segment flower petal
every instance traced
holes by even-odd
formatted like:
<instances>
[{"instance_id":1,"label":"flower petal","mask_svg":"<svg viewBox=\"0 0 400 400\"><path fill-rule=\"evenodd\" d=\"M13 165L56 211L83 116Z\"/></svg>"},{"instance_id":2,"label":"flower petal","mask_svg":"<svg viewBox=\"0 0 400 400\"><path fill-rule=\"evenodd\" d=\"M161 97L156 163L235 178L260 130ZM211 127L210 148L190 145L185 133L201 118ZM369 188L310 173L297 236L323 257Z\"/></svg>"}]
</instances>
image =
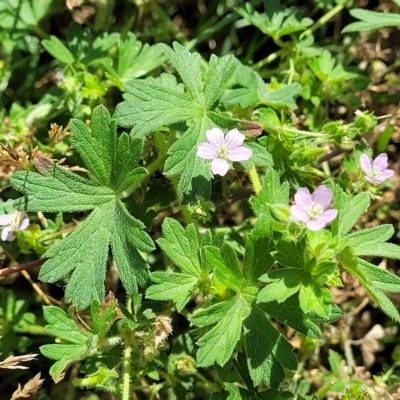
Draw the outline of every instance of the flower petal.
<instances>
[{"instance_id":1,"label":"flower petal","mask_svg":"<svg viewBox=\"0 0 400 400\"><path fill-rule=\"evenodd\" d=\"M10 227L5 227L2 232L1 235L2 240L5 241L13 241L15 238L15 236L14 236L10 233L11 229Z\"/></svg>"},{"instance_id":2,"label":"flower petal","mask_svg":"<svg viewBox=\"0 0 400 400\"><path fill-rule=\"evenodd\" d=\"M318 219L319 220L323 222L325 224L327 224L331 222L336 218L338 214L338 210L336 209L330 209L323 212Z\"/></svg>"},{"instance_id":3,"label":"flower petal","mask_svg":"<svg viewBox=\"0 0 400 400\"><path fill-rule=\"evenodd\" d=\"M13 216L13 214L3 214L5 215L0 215L0 226L5 226L11 224L11 220L10 216Z\"/></svg>"},{"instance_id":4,"label":"flower petal","mask_svg":"<svg viewBox=\"0 0 400 400\"><path fill-rule=\"evenodd\" d=\"M366 175L365 178L367 181L375 185L380 184L382 183L381 179L376 177L371 177Z\"/></svg>"},{"instance_id":5,"label":"flower petal","mask_svg":"<svg viewBox=\"0 0 400 400\"><path fill-rule=\"evenodd\" d=\"M296 205L294 205L290 207L290 213L291 211L290 217L294 220L298 222L308 222L309 220L309 216L308 216L306 211L304 211Z\"/></svg>"},{"instance_id":6,"label":"flower petal","mask_svg":"<svg viewBox=\"0 0 400 400\"><path fill-rule=\"evenodd\" d=\"M378 168L382 171L388 168L388 157L386 153L381 153L383 154L378 155L373 162L372 167Z\"/></svg>"},{"instance_id":7,"label":"flower petal","mask_svg":"<svg viewBox=\"0 0 400 400\"><path fill-rule=\"evenodd\" d=\"M380 173L379 179L383 182L387 179L393 176L394 176L394 171L389 169L384 170L381 174Z\"/></svg>"},{"instance_id":8,"label":"flower petal","mask_svg":"<svg viewBox=\"0 0 400 400\"><path fill-rule=\"evenodd\" d=\"M306 212L308 207L311 203L312 201L312 197L308 189L306 188L299 188L295 195L294 194L295 203L302 211Z\"/></svg>"},{"instance_id":9,"label":"flower petal","mask_svg":"<svg viewBox=\"0 0 400 400\"><path fill-rule=\"evenodd\" d=\"M360 165L365 174L369 174L371 172L372 166L372 162L370 158L365 154L362 154L360 157Z\"/></svg>"},{"instance_id":10,"label":"flower petal","mask_svg":"<svg viewBox=\"0 0 400 400\"><path fill-rule=\"evenodd\" d=\"M312 201L313 201L321 206L324 210L328 208L332 200L332 191L324 185L321 185L313 192L312 197Z\"/></svg>"},{"instance_id":11,"label":"flower petal","mask_svg":"<svg viewBox=\"0 0 400 400\"><path fill-rule=\"evenodd\" d=\"M211 169L213 173L213 174L217 174L223 176L226 174L229 168L229 165L227 161L223 159L215 158L212 162Z\"/></svg>"},{"instance_id":12,"label":"flower petal","mask_svg":"<svg viewBox=\"0 0 400 400\"><path fill-rule=\"evenodd\" d=\"M18 230L25 230L29 225L29 218L24 218L20 223L19 228L18 226Z\"/></svg>"},{"instance_id":13,"label":"flower petal","mask_svg":"<svg viewBox=\"0 0 400 400\"><path fill-rule=\"evenodd\" d=\"M327 224L319 219L316 220L311 220L306 223L307 228L312 231L317 231L323 229L325 226Z\"/></svg>"},{"instance_id":14,"label":"flower petal","mask_svg":"<svg viewBox=\"0 0 400 400\"><path fill-rule=\"evenodd\" d=\"M214 146L209 143L205 142L200 144L197 146L197 151L196 155L201 158L206 159L212 160L213 159L216 157L216 150Z\"/></svg>"},{"instance_id":15,"label":"flower petal","mask_svg":"<svg viewBox=\"0 0 400 400\"><path fill-rule=\"evenodd\" d=\"M206 135L208 142L216 148L224 142L225 136L222 130L218 128L213 128L207 131L206 130Z\"/></svg>"},{"instance_id":16,"label":"flower petal","mask_svg":"<svg viewBox=\"0 0 400 400\"><path fill-rule=\"evenodd\" d=\"M252 155L252 150L244 146L240 146L233 149L229 150L227 157L230 161L245 161L249 159Z\"/></svg>"},{"instance_id":17,"label":"flower petal","mask_svg":"<svg viewBox=\"0 0 400 400\"><path fill-rule=\"evenodd\" d=\"M239 132L239 130L235 128L235 129L230 130L226 135L225 138L226 143L228 143L231 147L233 149L242 145L242 144L245 139L245 135Z\"/></svg>"}]
</instances>

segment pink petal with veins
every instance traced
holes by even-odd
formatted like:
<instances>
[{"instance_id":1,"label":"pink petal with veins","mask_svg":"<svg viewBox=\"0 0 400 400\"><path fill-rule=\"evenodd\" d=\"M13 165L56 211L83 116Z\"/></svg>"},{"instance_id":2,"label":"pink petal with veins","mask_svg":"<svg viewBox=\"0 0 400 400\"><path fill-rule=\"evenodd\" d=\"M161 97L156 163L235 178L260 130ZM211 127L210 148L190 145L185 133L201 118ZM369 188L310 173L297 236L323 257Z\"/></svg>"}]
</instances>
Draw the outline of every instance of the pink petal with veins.
<instances>
[{"instance_id":1,"label":"pink petal with veins","mask_svg":"<svg viewBox=\"0 0 400 400\"><path fill-rule=\"evenodd\" d=\"M242 144L245 139L245 135L241 134L238 129L233 129L226 134L225 139L225 140L231 147L233 149L242 145Z\"/></svg>"},{"instance_id":2,"label":"pink petal with veins","mask_svg":"<svg viewBox=\"0 0 400 400\"><path fill-rule=\"evenodd\" d=\"M212 128L206 132L206 136L209 143L216 148L224 141L224 134L222 130L218 128Z\"/></svg>"},{"instance_id":3,"label":"pink petal with veins","mask_svg":"<svg viewBox=\"0 0 400 400\"><path fill-rule=\"evenodd\" d=\"M372 162L370 158L365 154L362 154L360 157L360 162L361 168L364 172L364 173L368 174L371 172L372 166Z\"/></svg>"},{"instance_id":4,"label":"pink petal with veins","mask_svg":"<svg viewBox=\"0 0 400 400\"><path fill-rule=\"evenodd\" d=\"M325 186L326 185L321 185L313 192L312 196L312 200L316 203L320 205L324 210L328 208L332 200L332 191Z\"/></svg>"},{"instance_id":5,"label":"pink petal with veins","mask_svg":"<svg viewBox=\"0 0 400 400\"><path fill-rule=\"evenodd\" d=\"M227 161L223 159L215 158L212 162L211 169L213 173L213 174L217 174L222 176L226 175L227 172L229 168L229 165Z\"/></svg>"},{"instance_id":6,"label":"pink petal with veins","mask_svg":"<svg viewBox=\"0 0 400 400\"><path fill-rule=\"evenodd\" d=\"M216 156L216 150L214 146L209 143L205 142L200 144L197 147L197 151L196 155L202 158L211 160L215 158Z\"/></svg>"},{"instance_id":7,"label":"pink petal with veins","mask_svg":"<svg viewBox=\"0 0 400 400\"><path fill-rule=\"evenodd\" d=\"M241 146L230 150L228 153L227 158L231 161L245 161L249 159L252 155L252 150L248 149L247 147Z\"/></svg>"},{"instance_id":8,"label":"pink petal with veins","mask_svg":"<svg viewBox=\"0 0 400 400\"><path fill-rule=\"evenodd\" d=\"M304 211L307 211L308 206L310 205L312 201L312 197L308 189L306 188L299 188L295 195L294 194L295 202L295 203L299 208L300 209Z\"/></svg>"}]
</instances>

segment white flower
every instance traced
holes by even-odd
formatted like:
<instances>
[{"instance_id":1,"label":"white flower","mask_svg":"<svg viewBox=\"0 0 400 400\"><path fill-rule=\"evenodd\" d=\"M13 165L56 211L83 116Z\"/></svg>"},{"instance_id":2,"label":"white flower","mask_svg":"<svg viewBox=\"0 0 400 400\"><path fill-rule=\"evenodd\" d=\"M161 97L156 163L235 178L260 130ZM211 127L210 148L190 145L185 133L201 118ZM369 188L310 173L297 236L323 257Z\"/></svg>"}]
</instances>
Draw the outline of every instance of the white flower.
<instances>
[{"instance_id":1,"label":"white flower","mask_svg":"<svg viewBox=\"0 0 400 400\"><path fill-rule=\"evenodd\" d=\"M4 241L13 241L15 238L15 236L11 234L16 230L25 230L29 225L29 218L27 218L27 214L23 211L16 211L15 213L9 214L0 215L0 226L4 227L1 234L1 239Z\"/></svg>"}]
</instances>

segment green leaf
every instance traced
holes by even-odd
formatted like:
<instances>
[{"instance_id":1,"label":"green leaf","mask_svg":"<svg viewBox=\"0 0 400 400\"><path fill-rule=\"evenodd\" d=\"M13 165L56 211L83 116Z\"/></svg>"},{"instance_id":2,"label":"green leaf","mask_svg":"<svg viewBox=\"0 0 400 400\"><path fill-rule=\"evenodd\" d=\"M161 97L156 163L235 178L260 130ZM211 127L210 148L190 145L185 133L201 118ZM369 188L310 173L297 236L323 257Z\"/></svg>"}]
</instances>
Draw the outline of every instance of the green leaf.
<instances>
[{"instance_id":1,"label":"green leaf","mask_svg":"<svg viewBox=\"0 0 400 400\"><path fill-rule=\"evenodd\" d=\"M151 280L156 284L149 287L146 291L146 297L153 300L159 300L163 301L168 300L173 300L176 304L176 309L180 312L189 301L195 287L197 286L199 279L192 275L181 273L176 273L160 271L156 271L151 274Z\"/></svg>"},{"instance_id":2,"label":"green leaf","mask_svg":"<svg viewBox=\"0 0 400 400\"><path fill-rule=\"evenodd\" d=\"M280 264L289 268L298 268L303 269L306 264L306 243L304 238L303 238L297 242L286 238L280 233L275 233L274 236L276 251L272 254L276 261L280 263Z\"/></svg>"},{"instance_id":3,"label":"green leaf","mask_svg":"<svg viewBox=\"0 0 400 400\"><path fill-rule=\"evenodd\" d=\"M199 53L192 53L183 46L176 42L173 42L173 49L165 44L157 44L164 52L167 56L170 63L175 68L189 92L193 100L202 102L203 97L201 93L203 90L203 83L201 77L202 76L201 69L201 57Z\"/></svg>"},{"instance_id":4,"label":"green leaf","mask_svg":"<svg viewBox=\"0 0 400 400\"><path fill-rule=\"evenodd\" d=\"M329 318L331 311L331 303L333 299L333 296L330 290L320 285L313 282L314 281L309 281L306 285L304 281L300 288L299 295L299 303L302 310L306 313L313 312L323 318Z\"/></svg>"},{"instance_id":5,"label":"green leaf","mask_svg":"<svg viewBox=\"0 0 400 400\"><path fill-rule=\"evenodd\" d=\"M257 297L257 302L261 303L274 301L275 300L279 303L284 301L297 292L298 292L302 284L304 277L304 273L303 269L291 268L281 269L273 271L265 275L260 278L261 281L269 283L267 286L260 290Z\"/></svg>"},{"instance_id":6,"label":"green leaf","mask_svg":"<svg viewBox=\"0 0 400 400\"><path fill-rule=\"evenodd\" d=\"M274 38L279 38L283 36L292 34L292 33L304 30L314 22L309 18L299 18L294 10L289 8L283 9L278 1L273 1L269 0L268 2L264 2L265 13L258 13L253 7L251 3L246 2L244 7L238 7L237 12L247 20L251 24L255 26L265 34Z\"/></svg>"},{"instance_id":7,"label":"green leaf","mask_svg":"<svg viewBox=\"0 0 400 400\"><path fill-rule=\"evenodd\" d=\"M293 110L297 108L297 104L294 100L295 97L300 94L302 88L300 84L296 83L290 83L292 84L287 84L277 89L272 90L265 93L261 99L261 103L268 106L279 109L288 109Z\"/></svg>"},{"instance_id":8,"label":"green leaf","mask_svg":"<svg viewBox=\"0 0 400 400\"><path fill-rule=\"evenodd\" d=\"M271 252L276 249L270 235L271 235L270 228L270 219L269 215L260 214L256 223L251 233L246 235L246 248L243 266L243 275L247 281L256 284L261 276L267 272L275 262L274 258L271 256Z\"/></svg>"},{"instance_id":9,"label":"green leaf","mask_svg":"<svg viewBox=\"0 0 400 400\"><path fill-rule=\"evenodd\" d=\"M279 88L269 89L259 74L250 67L239 65L236 72L235 77L236 83L243 87L230 90L223 98L223 103L228 106L238 104L242 107L245 108L262 104L267 105L274 108L287 110L293 110L297 108L294 98L301 92L301 86L297 83L292 83L287 85L283 85Z\"/></svg>"},{"instance_id":10,"label":"green leaf","mask_svg":"<svg viewBox=\"0 0 400 400\"><path fill-rule=\"evenodd\" d=\"M205 77L203 77L201 59L199 53L191 53L181 45L175 42L172 48L163 44L157 45L166 55L171 65L175 68L183 83L183 87L170 78L162 75L158 78L149 78L142 80L127 81L124 86L126 91L125 100L116 110L114 117L119 125L126 127L132 127L131 137L141 137L154 132L164 127L184 122L187 128L176 140L167 151L168 157L163 170L168 177L181 175L177 190L180 199L186 201L196 201L196 195L209 200L211 193L210 181L212 177L210 162L201 158L196 155L198 144L206 140L206 131L217 126L226 131L236 127L259 132L261 128L254 123L239 120L226 115L225 109L219 110L221 98L233 75L239 62L231 56L226 56L219 58L212 56ZM265 160L260 160L265 164Z\"/></svg>"},{"instance_id":11,"label":"green leaf","mask_svg":"<svg viewBox=\"0 0 400 400\"><path fill-rule=\"evenodd\" d=\"M200 258L198 237L197 236L197 230L193 224L189 224L185 230L179 222L171 218L165 218L162 225L162 229L164 237L157 240L157 242L170 259L182 270L193 276L200 277L202 270Z\"/></svg>"},{"instance_id":12,"label":"green leaf","mask_svg":"<svg viewBox=\"0 0 400 400\"><path fill-rule=\"evenodd\" d=\"M359 267L359 260L350 246L346 246L337 256L343 267L356 277L365 288L374 300L388 316L397 321L400 321L400 315L396 308L387 296L383 294L379 288L381 285L379 284L375 286L370 280L371 274L370 268L363 268L363 266ZM366 269L367 275L364 274Z\"/></svg>"},{"instance_id":13,"label":"green leaf","mask_svg":"<svg viewBox=\"0 0 400 400\"><path fill-rule=\"evenodd\" d=\"M364 260L358 258L358 267L362 272L365 277L372 283L372 285L381 290L394 293L400 293L400 277L384 269L378 267Z\"/></svg>"},{"instance_id":14,"label":"green leaf","mask_svg":"<svg viewBox=\"0 0 400 400\"><path fill-rule=\"evenodd\" d=\"M86 332L85 333L81 331L75 321L69 318L65 312L61 308L53 306L44 306L43 309L44 318L48 323L45 328L46 332L55 337L75 344L81 344L86 342L90 334Z\"/></svg>"},{"instance_id":15,"label":"green leaf","mask_svg":"<svg viewBox=\"0 0 400 400\"><path fill-rule=\"evenodd\" d=\"M42 45L53 57L66 64L72 64L75 60L73 55L67 47L55 36L50 36L50 39L42 40Z\"/></svg>"},{"instance_id":16,"label":"green leaf","mask_svg":"<svg viewBox=\"0 0 400 400\"><path fill-rule=\"evenodd\" d=\"M157 46L151 46L147 43L143 45L132 32L128 32L126 39L119 42L118 69L118 75L122 81L138 78L157 68L165 59L162 49Z\"/></svg>"},{"instance_id":17,"label":"green leaf","mask_svg":"<svg viewBox=\"0 0 400 400\"><path fill-rule=\"evenodd\" d=\"M370 203L370 199L368 193L364 192L360 193L353 198L341 190L340 186L334 186L334 208L338 208L338 217L333 223L336 228L337 225L337 233L342 237L346 235L356 223L363 213L364 214L367 210Z\"/></svg>"},{"instance_id":18,"label":"green leaf","mask_svg":"<svg viewBox=\"0 0 400 400\"><path fill-rule=\"evenodd\" d=\"M214 272L213 279L220 284L222 284L238 293L240 292L243 286L243 274L239 264L235 250L225 242L221 249L221 250L215 247L207 247L205 250L205 255L207 260L214 268Z\"/></svg>"},{"instance_id":19,"label":"green leaf","mask_svg":"<svg viewBox=\"0 0 400 400\"><path fill-rule=\"evenodd\" d=\"M297 366L297 360L292 348L285 338L276 330L272 326L263 310L259 306L254 306L249 316L245 319L244 325L247 361L249 371L255 387L263 383L274 388L278 388L285 377L284 368L296 370Z\"/></svg>"},{"instance_id":20,"label":"green leaf","mask_svg":"<svg viewBox=\"0 0 400 400\"><path fill-rule=\"evenodd\" d=\"M200 367L207 367L215 363L223 366L231 357L235 347L240 337L242 329L242 322L250 313L250 304L240 296L235 296L229 300L229 308L226 308L224 313L217 324L198 340L199 349L197 353L197 362ZM201 316L201 312L194 314L191 320L192 323L199 324L200 318L196 318L197 314Z\"/></svg>"},{"instance_id":21,"label":"green leaf","mask_svg":"<svg viewBox=\"0 0 400 400\"><path fill-rule=\"evenodd\" d=\"M188 128L183 137L172 145L167 153L171 156L166 160L165 167L165 173L169 176L175 176L181 173L181 178L177 187L178 193L183 197L186 193L190 194L189 199L199 195L206 199L210 199L211 193L210 180L212 176L209 162L208 161L196 156L197 149L197 145L205 140L205 132L215 126L209 118L197 119L188 124Z\"/></svg>"},{"instance_id":22,"label":"green leaf","mask_svg":"<svg viewBox=\"0 0 400 400\"><path fill-rule=\"evenodd\" d=\"M65 312L59 308L54 306L43 307L44 316L49 325L46 325L45 329L49 334L72 344L52 344L40 346L40 350L43 355L51 359L58 360L50 369L50 373L53 379L56 383L63 378L66 370L70 365L79 360L83 359L90 354L96 351L96 336L89 333L83 333L79 328L75 321L69 318Z\"/></svg>"},{"instance_id":23,"label":"green leaf","mask_svg":"<svg viewBox=\"0 0 400 400\"><path fill-rule=\"evenodd\" d=\"M146 292L146 297L156 300L167 300L171 299L175 301L178 310L182 309L190 299L193 291L201 278L203 270L201 263L200 248L196 227L191 223L185 229L175 220L171 218L165 218L162 225L163 237L156 241L159 245L175 265L181 269L185 273L175 273L160 271L153 272L150 277L155 284L148 288Z\"/></svg>"},{"instance_id":24,"label":"green leaf","mask_svg":"<svg viewBox=\"0 0 400 400\"><path fill-rule=\"evenodd\" d=\"M253 196L250 201L252 207L257 216L261 213L270 214L270 205L279 204L288 206L289 202L289 186L287 182L281 184L279 174L271 167L266 173L264 178L263 187L261 191L257 197Z\"/></svg>"},{"instance_id":25,"label":"green leaf","mask_svg":"<svg viewBox=\"0 0 400 400\"><path fill-rule=\"evenodd\" d=\"M105 187L83 178L54 163L49 161L49 170L48 175L41 175L37 173L25 171L18 171L13 174L10 181L13 187L23 193L26 197L18 199L14 202L14 207L21 210L36 212L40 211L45 212L68 212L89 210L108 203L115 198L115 194L112 189Z\"/></svg>"},{"instance_id":26,"label":"green leaf","mask_svg":"<svg viewBox=\"0 0 400 400\"><path fill-rule=\"evenodd\" d=\"M259 305L265 312L285 325L289 326L301 333L311 338L320 340L322 337L322 332L316 323L329 322L333 322L339 319L342 315L341 311L337 306L333 305L331 314L328 319L322 318L314 313L311 312L306 314L300 306L298 296L292 296L285 301L281 303L275 301Z\"/></svg>"},{"instance_id":27,"label":"green leaf","mask_svg":"<svg viewBox=\"0 0 400 400\"><path fill-rule=\"evenodd\" d=\"M56 282L69 273L73 272L67 286L65 295L66 301L75 303L79 309L85 308L94 300L101 302L104 296L104 282L110 241L113 254L121 280L128 292L133 293L137 292L137 285L144 285L148 276L147 265L136 249L144 251L151 251L153 247L151 239L142 231L143 224L129 215L121 202L117 200L108 203L95 209L87 219L72 233L62 241L54 245L43 255L49 258L41 268L39 278L46 282Z\"/></svg>"},{"instance_id":28,"label":"green leaf","mask_svg":"<svg viewBox=\"0 0 400 400\"><path fill-rule=\"evenodd\" d=\"M46 357L50 359L57 360L57 362L52 365L49 372L55 383L57 383L63 379L66 371L72 364L79 360L84 359L87 353L87 348L86 344L48 344L40 347L40 352Z\"/></svg>"},{"instance_id":29,"label":"green leaf","mask_svg":"<svg viewBox=\"0 0 400 400\"><path fill-rule=\"evenodd\" d=\"M225 88L230 80L239 64L238 60L231 56L226 56L219 58L213 54L210 59L209 64L209 68L204 86L204 91L205 105L207 109L212 109L215 104L222 96L224 88Z\"/></svg>"},{"instance_id":30,"label":"green leaf","mask_svg":"<svg viewBox=\"0 0 400 400\"><path fill-rule=\"evenodd\" d=\"M118 301L112 296L108 295L103 303L99 304L96 300L91 303L90 311L93 327L93 331L99 338L101 340L105 338L107 333L117 319L121 318L119 314Z\"/></svg>"},{"instance_id":31,"label":"green leaf","mask_svg":"<svg viewBox=\"0 0 400 400\"><path fill-rule=\"evenodd\" d=\"M14 206L22 210L31 211L68 212L94 210L77 228L64 239L53 245L44 255L48 259L41 268L40 279L47 282L55 282L70 274L65 295L66 301L75 303L78 309L86 308L93 300L100 302L104 296L104 281L109 250L110 246L122 282L128 293L137 293L138 285L143 286L148 278L148 266L139 251L148 252L154 249L153 241L144 231L143 223L129 214L120 199L126 187L145 176L145 169L134 167L140 156L142 145L137 139L130 141L126 135L121 136L117 147L115 126L106 110L100 105L93 112L91 133L81 122L74 121L74 143L80 152L83 160L87 163L93 175L102 185L75 174L43 157L37 157L35 164L40 173L21 171L16 172L11 179L12 186L26 196L15 201Z\"/></svg>"},{"instance_id":32,"label":"green leaf","mask_svg":"<svg viewBox=\"0 0 400 400\"><path fill-rule=\"evenodd\" d=\"M248 141L245 146L251 149L253 153L250 160L240 162L246 169L250 170L254 164L261 167L272 167L274 163L271 154L267 151L265 147L257 143Z\"/></svg>"},{"instance_id":33,"label":"green leaf","mask_svg":"<svg viewBox=\"0 0 400 400\"><path fill-rule=\"evenodd\" d=\"M385 224L374 227L354 232L346 236L347 239L349 239L349 243L357 254L358 249L364 247L370 247L374 245L374 243L383 243L390 239L394 235L394 230L393 225Z\"/></svg>"},{"instance_id":34,"label":"green leaf","mask_svg":"<svg viewBox=\"0 0 400 400\"><path fill-rule=\"evenodd\" d=\"M398 322L400 322L400 316L399 312L396 307L393 303L382 291L377 288L373 286L367 285L369 286L365 286L365 287L372 298L387 315L394 320Z\"/></svg>"},{"instance_id":35,"label":"green leaf","mask_svg":"<svg viewBox=\"0 0 400 400\"><path fill-rule=\"evenodd\" d=\"M362 9L354 9L350 10L350 14L355 18L360 20L360 22L355 22L348 25L342 30L342 33L355 32L365 31L369 31L377 29L384 27L395 26L400 26L400 15L392 13L385 13Z\"/></svg>"},{"instance_id":36,"label":"green leaf","mask_svg":"<svg viewBox=\"0 0 400 400\"><path fill-rule=\"evenodd\" d=\"M82 121L73 119L71 123L71 130L74 136L71 142L74 147L80 154L85 164L100 183L104 186L109 186L111 176L115 162L116 148L117 139L116 132L116 126L115 121L112 121L108 110L103 106L98 106L93 110L91 124L91 132Z\"/></svg>"},{"instance_id":37,"label":"green leaf","mask_svg":"<svg viewBox=\"0 0 400 400\"><path fill-rule=\"evenodd\" d=\"M205 115L202 108L194 103L185 95L169 87L154 82L150 79L146 80L133 80L125 82L124 87L128 94L127 100L118 106L113 117L121 127L133 127L131 135L137 137L142 137L150 133L154 132L161 127L187 121L188 119L201 118Z\"/></svg>"},{"instance_id":38,"label":"green leaf","mask_svg":"<svg viewBox=\"0 0 400 400\"><path fill-rule=\"evenodd\" d=\"M115 159L115 165L112 172L111 179L111 185L115 188L117 192L121 193L131 187L135 182L139 182L148 175L147 170L142 167L134 168L140 158L143 146L143 141L140 139L130 139L126 133L124 133L119 137Z\"/></svg>"}]
</instances>

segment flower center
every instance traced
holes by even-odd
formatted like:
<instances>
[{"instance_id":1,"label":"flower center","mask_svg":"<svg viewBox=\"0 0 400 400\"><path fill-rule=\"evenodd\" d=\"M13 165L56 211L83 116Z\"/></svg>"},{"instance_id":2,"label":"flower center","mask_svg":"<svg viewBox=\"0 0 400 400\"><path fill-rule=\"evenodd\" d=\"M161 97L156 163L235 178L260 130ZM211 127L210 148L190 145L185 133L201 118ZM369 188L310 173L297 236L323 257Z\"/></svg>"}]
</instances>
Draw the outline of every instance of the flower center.
<instances>
[{"instance_id":1,"label":"flower center","mask_svg":"<svg viewBox=\"0 0 400 400\"><path fill-rule=\"evenodd\" d=\"M317 203L311 202L311 203L307 208L307 214L310 219L311 220L315 220L319 218L323 212L324 211L321 205Z\"/></svg>"},{"instance_id":2,"label":"flower center","mask_svg":"<svg viewBox=\"0 0 400 400\"><path fill-rule=\"evenodd\" d=\"M220 144L219 144L216 150L216 157L222 159L227 159L228 153L231 147L227 142L224 141Z\"/></svg>"},{"instance_id":3,"label":"flower center","mask_svg":"<svg viewBox=\"0 0 400 400\"><path fill-rule=\"evenodd\" d=\"M382 169L378 167L374 166L371 171L370 173L370 177L374 178L378 178L381 174L382 173Z\"/></svg>"}]
</instances>

